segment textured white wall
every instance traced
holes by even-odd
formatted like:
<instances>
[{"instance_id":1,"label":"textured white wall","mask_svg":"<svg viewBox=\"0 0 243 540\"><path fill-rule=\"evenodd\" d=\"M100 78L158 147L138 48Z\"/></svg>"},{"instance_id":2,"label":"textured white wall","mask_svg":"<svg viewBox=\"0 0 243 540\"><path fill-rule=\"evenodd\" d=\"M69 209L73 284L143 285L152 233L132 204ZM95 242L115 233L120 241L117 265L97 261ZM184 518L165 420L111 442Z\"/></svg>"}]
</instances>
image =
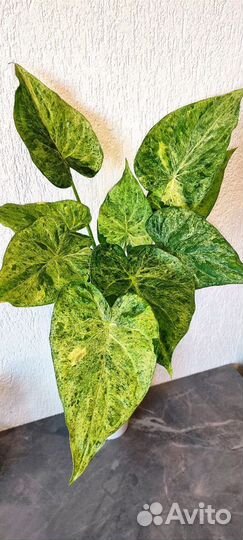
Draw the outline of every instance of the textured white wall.
<instances>
[{"instance_id":1,"label":"textured white wall","mask_svg":"<svg viewBox=\"0 0 243 540\"><path fill-rule=\"evenodd\" d=\"M107 191L121 177L125 156L132 163L137 148L150 127L169 111L187 103L243 86L243 0L10 0L1 3L1 72L2 84L0 136L1 153L0 172L0 203L17 202L52 201L73 196L70 190L56 190L41 174L30 161L28 153L15 131L12 116L14 93L16 82L10 61L16 61L34 73L84 113L92 122L105 149L105 161L101 172L92 180L84 180L74 173L82 198L95 214ZM7 305L0 305L0 429L5 428L59 412L61 408L56 388L48 340L51 308L17 309ZM197 293L197 311L188 334L179 345L174 355L174 370L177 377L226 363L242 361L243 354L243 285L203 290ZM238 130L233 139L241 146L231 161L220 197L210 219L243 256L243 130ZM10 231L1 227L0 259L11 236Z\"/></svg>"}]
</instances>

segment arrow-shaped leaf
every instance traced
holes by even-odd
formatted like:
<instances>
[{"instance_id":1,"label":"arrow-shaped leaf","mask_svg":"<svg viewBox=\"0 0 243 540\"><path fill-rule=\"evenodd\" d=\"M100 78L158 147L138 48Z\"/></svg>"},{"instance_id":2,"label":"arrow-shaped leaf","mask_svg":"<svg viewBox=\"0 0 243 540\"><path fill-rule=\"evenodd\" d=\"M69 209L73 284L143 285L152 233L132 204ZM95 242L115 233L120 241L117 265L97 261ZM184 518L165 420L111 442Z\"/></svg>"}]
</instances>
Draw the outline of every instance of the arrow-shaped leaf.
<instances>
[{"instance_id":1,"label":"arrow-shaped leaf","mask_svg":"<svg viewBox=\"0 0 243 540\"><path fill-rule=\"evenodd\" d=\"M243 89L225 95L200 101L181 108L169 114L155 125L148 133L139 149L135 159L135 171L141 183L150 193L151 200L157 208L161 201L162 205L189 208L195 211L199 208L204 216L212 207L219 192L214 187L215 183L220 186L227 159L227 149L230 141L232 130L237 126L240 104L243 94Z\"/></svg>"},{"instance_id":2,"label":"arrow-shaped leaf","mask_svg":"<svg viewBox=\"0 0 243 540\"><path fill-rule=\"evenodd\" d=\"M63 223L57 222L53 219L49 219L47 230L45 218L39 218L34 224L17 233L10 242L4 257L2 269L0 273L0 302L8 302L15 306L20 306L24 307L46 305L54 302L60 289L71 281L79 279L87 280L89 275L91 251L89 237L70 232Z\"/></svg>"},{"instance_id":3,"label":"arrow-shaped leaf","mask_svg":"<svg viewBox=\"0 0 243 540\"><path fill-rule=\"evenodd\" d=\"M150 243L151 239L147 233L145 225L152 212L150 205L137 181L132 174L130 170L127 161L125 170L121 179L110 191L101 207L98 222L98 230L100 240L112 244L117 244L124 248L128 246L133 246Z\"/></svg>"},{"instance_id":4,"label":"arrow-shaped leaf","mask_svg":"<svg viewBox=\"0 0 243 540\"><path fill-rule=\"evenodd\" d=\"M100 291L90 284L71 284L61 292L55 305L51 333L51 345L58 387L64 408L67 426L69 430L73 464L72 483L80 476L109 436L128 420L149 389L156 362L153 342L158 336L158 326L152 311L146 302L134 295L127 295L117 300L111 309Z\"/></svg>"},{"instance_id":5,"label":"arrow-shaped leaf","mask_svg":"<svg viewBox=\"0 0 243 540\"><path fill-rule=\"evenodd\" d=\"M166 208L155 213L149 220L147 225L147 229L152 239L160 246L179 258L183 263L189 267L196 277L197 288L220 285L243 283L243 265L234 249L215 228L203 218L191 211L177 208Z\"/></svg>"},{"instance_id":6,"label":"arrow-shaped leaf","mask_svg":"<svg viewBox=\"0 0 243 540\"><path fill-rule=\"evenodd\" d=\"M64 188L71 186L72 182L70 167L85 176L92 177L99 171L103 160L103 153L98 140L88 120L35 77L20 66L16 64L16 74L20 83L15 95L14 118L17 131L29 150L32 160L48 180L57 187Z\"/></svg>"}]
</instances>

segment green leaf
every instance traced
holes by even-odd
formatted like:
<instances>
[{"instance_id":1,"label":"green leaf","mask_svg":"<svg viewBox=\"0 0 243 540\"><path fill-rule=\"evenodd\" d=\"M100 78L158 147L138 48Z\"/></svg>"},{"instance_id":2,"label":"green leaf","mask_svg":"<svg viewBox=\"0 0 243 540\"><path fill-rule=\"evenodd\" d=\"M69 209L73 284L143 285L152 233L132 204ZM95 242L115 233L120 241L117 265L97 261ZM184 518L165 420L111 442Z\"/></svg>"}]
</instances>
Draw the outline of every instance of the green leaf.
<instances>
[{"instance_id":1,"label":"green leaf","mask_svg":"<svg viewBox=\"0 0 243 540\"><path fill-rule=\"evenodd\" d=\"M17 204L6 204L0 207L0 223L10 228L14 231L17 232L27 227L35 222L39 217L45 217L48 222L50 218L54 218L57 221L63 222L66 226L66 227L72 231L80 230L89 224L91 220L91 216L89 208L83 204L72 200L66 200L49 203L37 203L21 205Z\"/></svg>"},{"instance_id":2,"label":"green leaf","mask_svg":"<svg viewBox=\"0 0 243 540\"><path fill-rule=\"evenodd\" d=\"M221 168L216 172L214 179L210 188L206 194L204 198L194 209L195 212L205 218L209 215L215 204L218 198L218 197L224 177L225 170L232 156L236 149L235 148L226 152L226 156Z\"/></svg>"},{"instance_id":3,"label":"green leaf","mask_svg":"<svg viewBox=\"0 0 243 540\"><path fill-rule=\"evenodd\" d=\"M100 240L112 244L116 244L122 247L133 246L151 243L151 240L147 233L145 225L152 212L151 208L141 188L129 169L128 163L126 162L125 170L121 179L110 191L101 207L98 222L98 230Z\"/></svg>"},{"instance_id":4,"label":"green leaf","mask_svg":"<svg viewBox=\"0 0 243 540\"><path fill-rule=\"evenodd\" d=\"M128 420L149 389L156 363L153 341L158 337L157 323L151 309L146 302L134 295L127 295L118 299L111 309L100 291L90 284L71 284L61 292L55 305L51 330L51 345L58 387L64 408L66 421L70 436L70 442L73 461L73 473L71 482L75 481L84 471L90 462L109 436Z\"/></svg>"},{"instance_id":5,"label":"green leaf","mask_svg":"<svg viewBox=\"0 0 243 540\"><path fill-rule=\"evenodd\" d=\"M2 269L0 273L0 302L8 302L15 306L24 307L46 305L54 302L61 288L73 280L88 279L89 275L91 251L89 237L70 232L63 223L57 222L53 219L48 219L48 229L45 218L39 218L34 224L17 233L10 242L4 257Z\"/></svg>"},{"instance_id":6,"label":"green leaf","mask_svg":"<svg viewBox=\"0 0 243 540\"><path fill-rule=\"evenodd\" d=\"M149 220L147 225L147 229L150 235L157 244L179 258L183 263L189 267L196 277L197 288L220 285L243 283L243 264L232 247L218 231L218 230L204 219L193 212L189 210L174 208L166 208L155 213Z\"/></svg>"},{"instance_id":7,"label":"green leaf","mask_svg":"<svg viewBox=\"0 0 243 540\"><path fill-rule=\"evenodd\" d=\"M206 217L209 215L217 200L220 190L224 176L225 170L231 157L236 149L232 149L226 152L226 156L221 168L216 172L214 179L208 191L205 195L204 199L192 210L201 216ZM165 208L166 206L160 198L159 194L155 191L151 193L149 192L147 197L151 207L153 210L157 210Z\"/></svg>"},{"instance_id":8,"label":"green leaf","mask_svg":"<svg viewBox=\"0 0 243 540\"><path fill-rule=\"evenodd\" d=\"M145 299L151 305L159 323L160 333L160 356L159 361L169 368L173 351L180 340L188 330L195 307L194 300L194 279L190 272L177 258L154 246L139 246L130 248L127 258L120 246L98 246L93 252L91 264L91 280L103 293L108 301L127 292L134 292Z\"/></svg>"},{"instance_id":9,"label":"green leaf","mask_svg":"<svg viewBox=\"0 0 243 540\"><path fill-rule=\"evenodd\" d=\"M232 130L236 127L239 113L240 103L243 96L243 90L238 90L223 96L207 99L181 108L171 113L157 123L146 136L135 158L135 171L141 183L150 193L150 199L157 208L160 201L163 205L187 208L197 211L198 207L204 215L214 204L222 180L221 176L225 167L227 158L227 149L230 141Z\"/></svg>"},{"instance_id":10,"label":"green leaf","mask_svg":"<svg viewBox=\"0 0 243 540\"><path fill-rule=\"evenodd\" d=\"M51 183L60 188L68 188L72 183L70 167L85 176L92 177L99 171L103 160L103 153L98 140L88 120L80 113L68 104L36 78L20 66L16 65L16 74L20 83L15 95L14 118L17 131L29 150L32 160L35 164Z\"/></svg>"},{"instance_id":11,"label":"green leaf","mask_svg":"<svg viewBox=\"0 0 243 540\"><path fill-rule=\"evenodd\" d=\"M162 202L160 198L156 193L156 191L154 192L148 192L147 198L150 205L153 210L158 210L165 207L166 205Z\"/></svg>"}]
</instances>

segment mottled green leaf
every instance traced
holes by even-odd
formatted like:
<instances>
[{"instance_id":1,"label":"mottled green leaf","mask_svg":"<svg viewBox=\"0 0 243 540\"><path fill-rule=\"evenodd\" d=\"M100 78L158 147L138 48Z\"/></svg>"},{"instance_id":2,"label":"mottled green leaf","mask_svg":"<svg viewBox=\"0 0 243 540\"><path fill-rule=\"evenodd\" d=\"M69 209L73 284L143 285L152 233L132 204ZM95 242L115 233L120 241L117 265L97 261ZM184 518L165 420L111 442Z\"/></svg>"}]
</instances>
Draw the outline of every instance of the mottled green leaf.
<instances>
[{"instance_id":1,"label":"mottled green leaf","mask_svg":"<svg viewBox=\"0 0 243 540\"><path fill-rule=\"evenodd\" d=\"M120 246L99 246L93 251L91 266L91 280L103 293L108 301L127 292L134 292L145 299L152 307L159 323L161 343L160 348L160 360L166 367L170 366L171 357L174 349L180 340L188 330L195 307L194 302L194 279L190 271L175 257L154 246L139 246L130 248L127 258Z\"/></svg>"},{"instance_id":2,"label":"mottled green leaf","mask_svg":"<svg viewBox=\"0 0 243 540\"><path fill-rule=\"evenodd\" d=\"M166 206L161 200L159 196L157 196L156 191L154 192L148 192L147 198L151 207L154 211L166 207Z\"/></svg>"},{"instance_id":3,"label":"mottled green leaf","mask_svg":"<svg viewBox=\"0 0 243 540\"><path fill-rule=\"evenodd\" d=\"M221 168L218 169L214 177L214 179L209 189L204 198L194 209L195 212L205 218L209 215L215 204L218 198L218 197L224 177L225 170L232 156L236 149L232 149L226 152L226 156Z\"/></svg>"},{"instance_id":4,"label":"mottled green leaf","mask_svg":"<svg viewBox=\"0 0 243 540\"><path fill-rule=\"evenodd\" d=\"M88 279L90 267L91 250L89 237L70 232L63 223L57 222L53 219L48 219L48 229L45 218L39 218L34 224L15 234L6 251L0 276L0 302L8 302L15 306L20 306L24 307L46 305L54 302L60 289L73 280Z\"/></svg>"},{"instance_id":5,"label":"mottled green leaf","mask_svg":"<svg viewBox=\"0 0 243 540\"><path fill-rule=\"evenodd\" d=\"M15 96L14 117L17 130L26 145L35 164L51 183L60 188L70 187L72 182L70 167L85 176L92 177L99 171L103 160L103 153L98 140L88 120L80 113L68 104L36 78L20 66L16 64L16 74L20 83Z\"/></svg>"},{"instance_id":6,"label":"mottled green leaf","mask_svg":"<svg viewBox=\"0 0 243 540\"><path fill-rule=\"evenodd\" d=\"M174 208L166 208L155 213L148 221L147 228L150 235L157 244L179 258L183 263L189 267L196 277L197 288L219 285L243 283L243 264L232 247L216 229L202 217L189 210Z\"/></svg>"},{"instance_id":7,"label":"mottled green leaf","mask_svg":"<svg viewBox=\"0 0 243 540\"><path fill-rule=\"evenodd\" d=\"M209 215L217 200L220 190L224 176L225 170L232 155L236 149L232 149L226 152L226 157L221 168L216 172L214 179L209 189L204 198L198 205L194 207L193 211L202 216L205 217ZM162 201L156 191L152 192L153 193L148 193L147 197L151 207L154 210L158 210L167 207Z\"/></svg>"},{"instance_id":8,"label":"mottled green leaf","mask_svg":"<svg viewBox=\"0 0 243 540\"><path fill-rule=\"evenodd\" d=\"M111 309L99 289L89 284L71 284L60 293L54 309L51 333L51 345L58 387L64 408L67 426L70 434L70 442L73 461L73 473L71 482L75 481L83 472L109 436L128 420L145 395L149 388L156 363L153 341L158 337L158 326L152 311L146 302L134 295L130 294L118 299Z\"/></svg>"},{"instance_id":9,"label":"mottled green leaf","mask_svg":"<svg viewBox=\"0 0 243 540\"><path fill-rule=\"evenodd\" d=\"M48 219L53 218L57 221L63 222L69 230L74 231L80 230L90 223L91 219L91 216L89 208L83 204L72 200L61 201L48 203L37 203L21 205L9 203L0 207L0 223L8 227L17 232L27 227L35 222L39 217L45 217L47 221Z\"/></svg>"},{"instance_id":10,"label":"mottled green leaf","mask_svg":"<svg viewBox=\"0 0 243 540\"><path fill-rule=\"evenodd\" d=\"M98 231L100 240L112 244L117 244L124 248L129 245L133 246L151 243L151 240L147 233L145 225L152 212L150 205L137 181L132 174L130 170L127 162L121 179L110 191L101 207L98 222Z\"/></svg>"},{"instance_id":11,"label":"mottled green leaf","mask_svg":"<svg viewBox=\"0 0 243 540\"><path fill-rule=\"evenodd\" d=\"M181 108L169 114L155 125L146 136L135 158L135 171L141 183L150 193L150 201L158 208L159 200L165 206L174 206L196 210L201 208L201 214L203 209L203 216L208 204L211 209L217 195L222 180L221 176L227 160L227 151L232 131L236 127L239 113L240 103L243 96L243 89L222 96L208 99Z\"/></svg>"}]
</instances>

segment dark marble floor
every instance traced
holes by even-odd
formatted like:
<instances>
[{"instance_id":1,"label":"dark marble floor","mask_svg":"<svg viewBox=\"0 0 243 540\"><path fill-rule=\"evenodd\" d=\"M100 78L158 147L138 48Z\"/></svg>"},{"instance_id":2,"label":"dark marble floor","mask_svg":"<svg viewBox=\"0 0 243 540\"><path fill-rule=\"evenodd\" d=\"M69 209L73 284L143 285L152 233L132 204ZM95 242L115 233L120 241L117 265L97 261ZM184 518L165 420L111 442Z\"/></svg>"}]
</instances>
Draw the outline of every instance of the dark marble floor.
<instances>
[{"instance_id":1,"label":"dark marble floor","mask_svg":"<svg viewBox=\"0 0 243 540\"><path fill-rule=\"evenodd\" d=\"M0 433L0 458L1 468L0 491L0 540L185 540L241 540L243 532L243 378L232 365L153 387L130 423L128 431L121 439L107 442L81 479L71 488L68 484L71 468L67 433L62 415L57 416ZM186 509L191 512L201 503L212 506L215 510L227 509L233 517L227 525L199 523L198 514L193 525L183 524L178 521L164 524L172 503L178 503L181 510ZM143 505L158 502L163 506L162 516L164 523L144 525L146 519L151 519L149 513L138 516L143 525L138 525L137 516L143 509ZM175 514L180 517L176 509Z\"/></svg>"}]
</instances>

